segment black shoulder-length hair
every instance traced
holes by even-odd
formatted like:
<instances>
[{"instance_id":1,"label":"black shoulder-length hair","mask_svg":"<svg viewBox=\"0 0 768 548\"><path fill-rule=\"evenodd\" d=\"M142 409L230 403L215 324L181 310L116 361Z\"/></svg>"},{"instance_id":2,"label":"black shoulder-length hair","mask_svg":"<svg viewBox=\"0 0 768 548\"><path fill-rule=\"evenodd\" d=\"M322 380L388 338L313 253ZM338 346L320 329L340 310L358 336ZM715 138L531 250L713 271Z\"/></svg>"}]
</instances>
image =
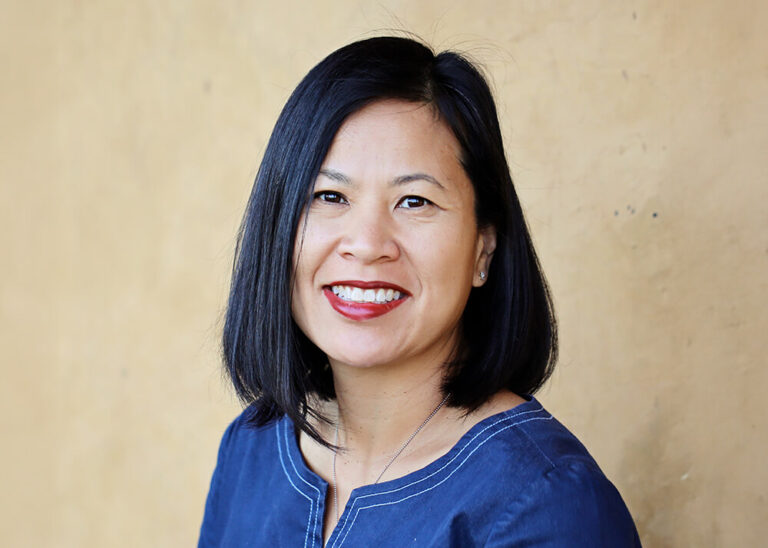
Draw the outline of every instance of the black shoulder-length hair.
<instances>
[{"instance_id":1,"label":"black shoulder-length hair","mask_svg":"<svg viewBox=\"0 0 768 548\"><path fill-rule=\"evenodd\" d=\"M435 55L430 48L408 37L378 37L355 42L330 54L309 72L290 96L275 125L256 178L239 233L223 336L223 356L226 369L240 399L250 407L250 422L260 426L285 415L316 440L325 443L308 421L308 415L322 418L311 405L312 396L330 400L335 397L332 375L325 355L296 327L291 310L293 251L300 219L309 202L314 182L336 132L349 115L380 99L397 99L430 105L452 130L461 148L461 163L474 187L477 225L495 227L497 243L485 285L472 289L461 323L463 336L452 363L447 364L442 388L451 406L474 410L503 388L523 395L535 392L550 375L556 358L556 326L551 299L508 170L494 101L486 80L470 61L458 53L447 51Z\"/></svg>"}]
</instances>

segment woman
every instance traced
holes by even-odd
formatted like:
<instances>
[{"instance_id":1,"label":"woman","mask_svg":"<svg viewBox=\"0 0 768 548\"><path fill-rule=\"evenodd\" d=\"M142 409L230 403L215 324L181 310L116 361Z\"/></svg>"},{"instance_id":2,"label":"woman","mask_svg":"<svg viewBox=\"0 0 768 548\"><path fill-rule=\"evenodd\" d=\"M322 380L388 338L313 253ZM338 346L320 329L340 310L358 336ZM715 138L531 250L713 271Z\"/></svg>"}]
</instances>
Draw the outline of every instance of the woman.
<instances>
[{"instance_id":1,"label":"woman","mask_svg":"<svg viewBox=\"0 0 768 548\"><path fill-rule=\"evenodd\" d=\"M339 49L310 71L289 99L275 127L258 174L241 230L224 333L224 359L232 382L247 408L224 434L205 510L199 546L581 546L639 546L639 540L623 501L581 444L530 396L550 376L556 353L556 334L551 302L507 168L494 102L484 78L466 59L450 51L436 55L414 40L390 37L365 40Z\"/></svg>"}]
</instances>

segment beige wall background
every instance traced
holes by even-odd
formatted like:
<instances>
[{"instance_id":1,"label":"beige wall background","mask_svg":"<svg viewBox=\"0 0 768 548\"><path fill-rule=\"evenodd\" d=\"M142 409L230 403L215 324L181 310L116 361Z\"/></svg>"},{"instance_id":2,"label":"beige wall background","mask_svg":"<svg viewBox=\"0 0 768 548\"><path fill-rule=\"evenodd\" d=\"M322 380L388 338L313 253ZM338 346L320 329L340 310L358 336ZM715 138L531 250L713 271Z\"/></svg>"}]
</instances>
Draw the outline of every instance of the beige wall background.
<instances>
[{"instance_id":1,"label":"beige wall background","mask_svg":"<svg viewBox=\"0 0 768 548\"><path fill-rule=\"evenodd\" d=\"M194 546L220 436L239 408L219 374L218 341L236 229L271 127L293 86L322 56L350 41L394 28L415 31L439 49L454 48L470 53L488 68L497 95L513 174L554 293L561 325L562 355L558 372L539 398L584 441L626 498L646 546L763 546L768 532L768 493L765 334L768 327L768 3L761 1L437 1L216 2L211 0L3 2L0 24L0 352L2 362L0 544L15 547Z\"/></svg>"}]
</instances>

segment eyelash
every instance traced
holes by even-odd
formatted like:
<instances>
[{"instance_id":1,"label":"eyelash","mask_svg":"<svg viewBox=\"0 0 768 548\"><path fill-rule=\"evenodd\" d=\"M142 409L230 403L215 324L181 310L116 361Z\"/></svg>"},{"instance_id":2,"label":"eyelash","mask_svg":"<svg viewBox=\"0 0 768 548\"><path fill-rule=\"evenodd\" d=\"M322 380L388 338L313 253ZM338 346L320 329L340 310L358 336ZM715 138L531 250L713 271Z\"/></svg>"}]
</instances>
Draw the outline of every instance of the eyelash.
<instances>
[{"instance_id":1,"label":"eyelash","mask_svg":"<svg viewBox=\"0 0 768 548\"><path fill-rule=\"evenodd\" d=\"M429 205L433 205L433 202L421 196L410 195L402 198L398 204L399 205L411 200L416 200L421 202L421 204L417 206L410 206L404 208L408 209L415 209L424 207Z\"/></svg>"},{"instance_id":2,"label":"eyelash","mask_svg":"<svg viewBox=\"0 0 768 548\"><path fill-rule=\"evenodd\" d=\"M405 209L416 209L435 204L429 200L421 196L413 195L409 195L404 197L398 202L398 206L401 206ZM340 193L332 191L319 191L314 194L314 200L334 204L347 204L348 202L346 198ZM404 204L411 200L420 201L419 205L404 206Z\"/></svg>"},{"instance_id":3,"label":"eyelash","mask_svg":"<svg viewBox=\"0 0 768 548\"><path fill-rule=\"evenodd\" d=\"M314 200L335 204L341 204L348 203L345 197L340 193L332 191L319 191L314 193ZM330 200L329 197L334 197Z\"/></svg>"}]
</instances>

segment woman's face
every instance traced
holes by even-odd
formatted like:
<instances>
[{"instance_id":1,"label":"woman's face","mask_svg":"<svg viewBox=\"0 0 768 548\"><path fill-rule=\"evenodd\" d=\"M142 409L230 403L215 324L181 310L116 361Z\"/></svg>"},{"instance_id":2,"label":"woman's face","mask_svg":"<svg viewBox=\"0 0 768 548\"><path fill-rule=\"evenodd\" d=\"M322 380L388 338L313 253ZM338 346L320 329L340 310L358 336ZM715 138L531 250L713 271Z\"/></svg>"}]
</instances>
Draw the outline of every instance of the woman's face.
<instances>
[{"instance_id":1,"label":"woman's face","mask_svg":"<svg viewBox=\"0 0 768 548\"><path fill-rule=\"evenodd\" d=\"M473 188L459 161L460 147L450 129L435 114L431 106L392 100L376 102L349 116L336 135L315 184L313 198L300 227L294 253L295 273L292 311L299 328L335 363L366 367L408 362L413 364L442 363L450 356L459 335L459 322L472 287L481 285L480 271L486 271L496 241L493 229L478 230L475 216Z\"/></svg>"}]
</instances>

